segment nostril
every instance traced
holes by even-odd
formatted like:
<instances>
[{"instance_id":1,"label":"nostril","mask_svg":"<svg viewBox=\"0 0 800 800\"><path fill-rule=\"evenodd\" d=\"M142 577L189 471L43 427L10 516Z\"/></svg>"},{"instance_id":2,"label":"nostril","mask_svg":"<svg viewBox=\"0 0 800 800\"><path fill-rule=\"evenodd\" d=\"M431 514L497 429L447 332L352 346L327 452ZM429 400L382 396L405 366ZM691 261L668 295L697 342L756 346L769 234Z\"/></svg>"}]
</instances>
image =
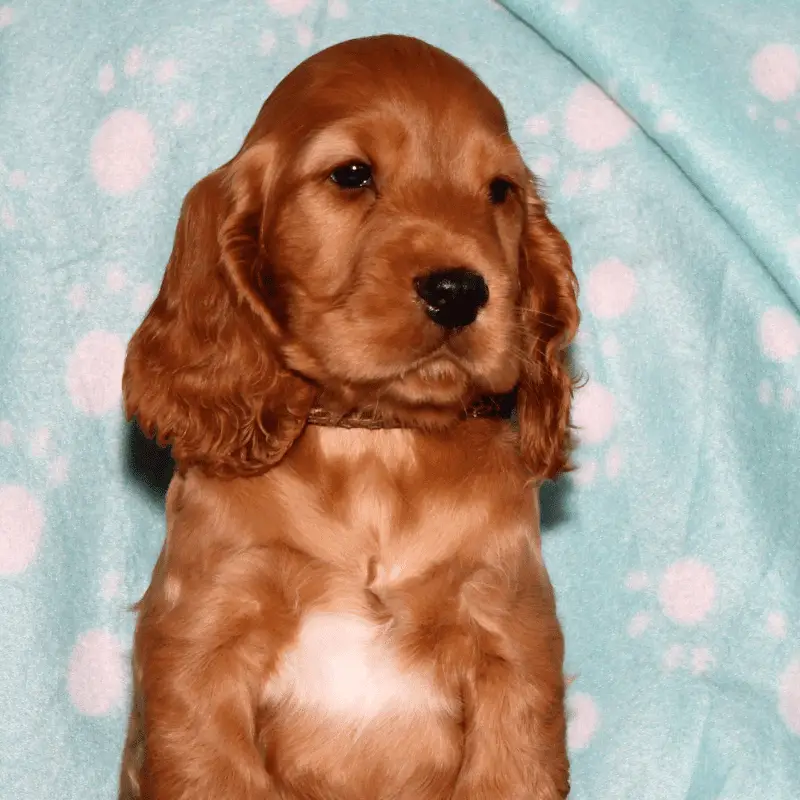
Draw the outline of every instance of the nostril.
<instances>
[{"instance_id":1,"label":"nostril","mask_svg":"<svg viewBox=\"0 0 800 800\"><path fill-rule=\"evenodd\" d=\"M464 268L449 268L435 271L415 279L414 284L417 294L424 301L427 315L439 325L446 328L454 328L463 327L474 322L480 309L489 301L489 290L484 278L477 272Z\"/></svg>"}]
</instances>

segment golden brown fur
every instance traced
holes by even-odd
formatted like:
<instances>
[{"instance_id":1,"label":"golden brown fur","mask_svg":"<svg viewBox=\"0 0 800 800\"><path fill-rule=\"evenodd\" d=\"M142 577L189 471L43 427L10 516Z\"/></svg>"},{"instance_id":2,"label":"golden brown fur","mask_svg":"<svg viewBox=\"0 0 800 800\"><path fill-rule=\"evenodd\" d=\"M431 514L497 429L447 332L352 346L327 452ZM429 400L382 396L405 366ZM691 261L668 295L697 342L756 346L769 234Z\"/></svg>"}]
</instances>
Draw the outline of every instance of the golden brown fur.
<instances>
[{"instance_id":1,"label":"golden brown fur","mask_svg":"<svg viewBox=\"0 0 800 800\"><path fill-rule=\"evenodd\" d=\"M288 76L269 97L237 157L196 185L186 198L160 294L130 344L124 378L125 407L149 434L170 445L179 468L167 496L167 539L140 607L134 654L135 700L123 761L120 797L126 800L547 800L568 795L562 640L552 592L539 552L536 484L567 468L571 380L563 359L578 322L569 248L551 222L507 129L500 103L460 61L414 39L389 36L347 42L317 54ZM429 318L413 289L415 278L449 266L465 266L484 277L489 298L472 324L446 331ZM313 405L341 414L366 410L395 427L379 431L306 425ZM501 419L464 419L463 409L480 396L516 392L518 432ZM372 165L373 185L346 191L329 180L335 167L355 161ZM507 198L490 203L488 187L498 175L512 184Z\"/></svg>"}]
</instances>

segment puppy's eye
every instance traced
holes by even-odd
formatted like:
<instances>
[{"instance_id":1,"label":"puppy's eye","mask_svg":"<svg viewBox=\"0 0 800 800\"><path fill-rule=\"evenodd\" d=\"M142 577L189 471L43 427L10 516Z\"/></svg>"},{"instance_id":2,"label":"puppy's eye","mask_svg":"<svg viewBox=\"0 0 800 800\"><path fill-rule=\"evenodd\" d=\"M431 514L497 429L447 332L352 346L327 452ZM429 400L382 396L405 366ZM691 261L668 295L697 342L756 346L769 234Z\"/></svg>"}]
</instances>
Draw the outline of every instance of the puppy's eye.
<instances>
[{"instance_id":1,"label":"puppy's eye","mask_svg":"<svg viewBox=\"0 0 800 800\"><path fill-rule=\"evenodd\" d=\"M363 162L353 162L335 168L330 175L331 181L344 190L350 190L366 188L372 185L373 178L371 167Z\"/></svg>"},{"instance_id":2,"label":"puppy's eye","mask_svg":"<svg viewBox=\"0 0 800 800\"><path fill-rule=\"evenodd\" d=\"M509 194L513 191L514 187L511 182L503 178L495 178L489 185L489 196L490 202L494 205L502 205L507 199Z\"/></svg>"}]
</instances>

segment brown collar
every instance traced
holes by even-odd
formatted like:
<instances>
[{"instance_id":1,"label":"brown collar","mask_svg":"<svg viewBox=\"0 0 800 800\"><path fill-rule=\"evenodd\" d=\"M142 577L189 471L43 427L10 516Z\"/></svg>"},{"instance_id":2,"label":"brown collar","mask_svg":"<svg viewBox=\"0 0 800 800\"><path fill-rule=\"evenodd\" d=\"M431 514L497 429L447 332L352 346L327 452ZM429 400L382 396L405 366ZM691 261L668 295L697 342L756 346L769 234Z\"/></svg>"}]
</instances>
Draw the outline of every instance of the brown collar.
<instances>
[{"instance_id":1,"label":"brown collar","mask_svg":"<svg viewBox=\"0 0 800 800\"><path fill-rule=\"evenodd\" d=\"M363 409L344 414L324 408L314 407L310 412L307 420L308 424L324 427L357 428L373 430L409 428L415 427L392 418L385 418L371 410ZM510 419L515 405L515 399L513 393L509 395L498 395L483 397L472 404L460 414L461 420L485 418Z\"/></svg>"}]
</instances>

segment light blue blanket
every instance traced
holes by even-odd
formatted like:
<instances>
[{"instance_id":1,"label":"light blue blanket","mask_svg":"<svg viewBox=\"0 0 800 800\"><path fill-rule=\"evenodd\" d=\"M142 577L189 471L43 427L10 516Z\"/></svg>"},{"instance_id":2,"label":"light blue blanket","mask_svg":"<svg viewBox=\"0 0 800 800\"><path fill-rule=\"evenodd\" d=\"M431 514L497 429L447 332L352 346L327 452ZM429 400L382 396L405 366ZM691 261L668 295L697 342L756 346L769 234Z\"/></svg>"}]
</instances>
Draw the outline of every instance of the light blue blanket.
<instances>
[{"instance_id":1,"label":"light blue blanket","mask_svg":"<svg viewBox=\"0 0 800 800\"><path fill-rule=\"evenodd\" d=\"M0 800L107 800L113 797L128 699L129 606L143 592L163 536L162 461L137 471L120 409L120 378L125 342L149 305L166 261L181 199L193 182L233 155L268 91L305 55L337 40L384 31L416 34L455 53L474 67L506 104L515 136L544 183L556 220L574 246L584 321L576 356L590 379L576 400L575 419L581 430L580 471L545 490L545 553L559 597L568 646L574 798L581 800L797 800L800 796L800 74L800 10L797 0L453 0L172 0L85 2L0 0Z\"/></svg>"}]
</instances>

